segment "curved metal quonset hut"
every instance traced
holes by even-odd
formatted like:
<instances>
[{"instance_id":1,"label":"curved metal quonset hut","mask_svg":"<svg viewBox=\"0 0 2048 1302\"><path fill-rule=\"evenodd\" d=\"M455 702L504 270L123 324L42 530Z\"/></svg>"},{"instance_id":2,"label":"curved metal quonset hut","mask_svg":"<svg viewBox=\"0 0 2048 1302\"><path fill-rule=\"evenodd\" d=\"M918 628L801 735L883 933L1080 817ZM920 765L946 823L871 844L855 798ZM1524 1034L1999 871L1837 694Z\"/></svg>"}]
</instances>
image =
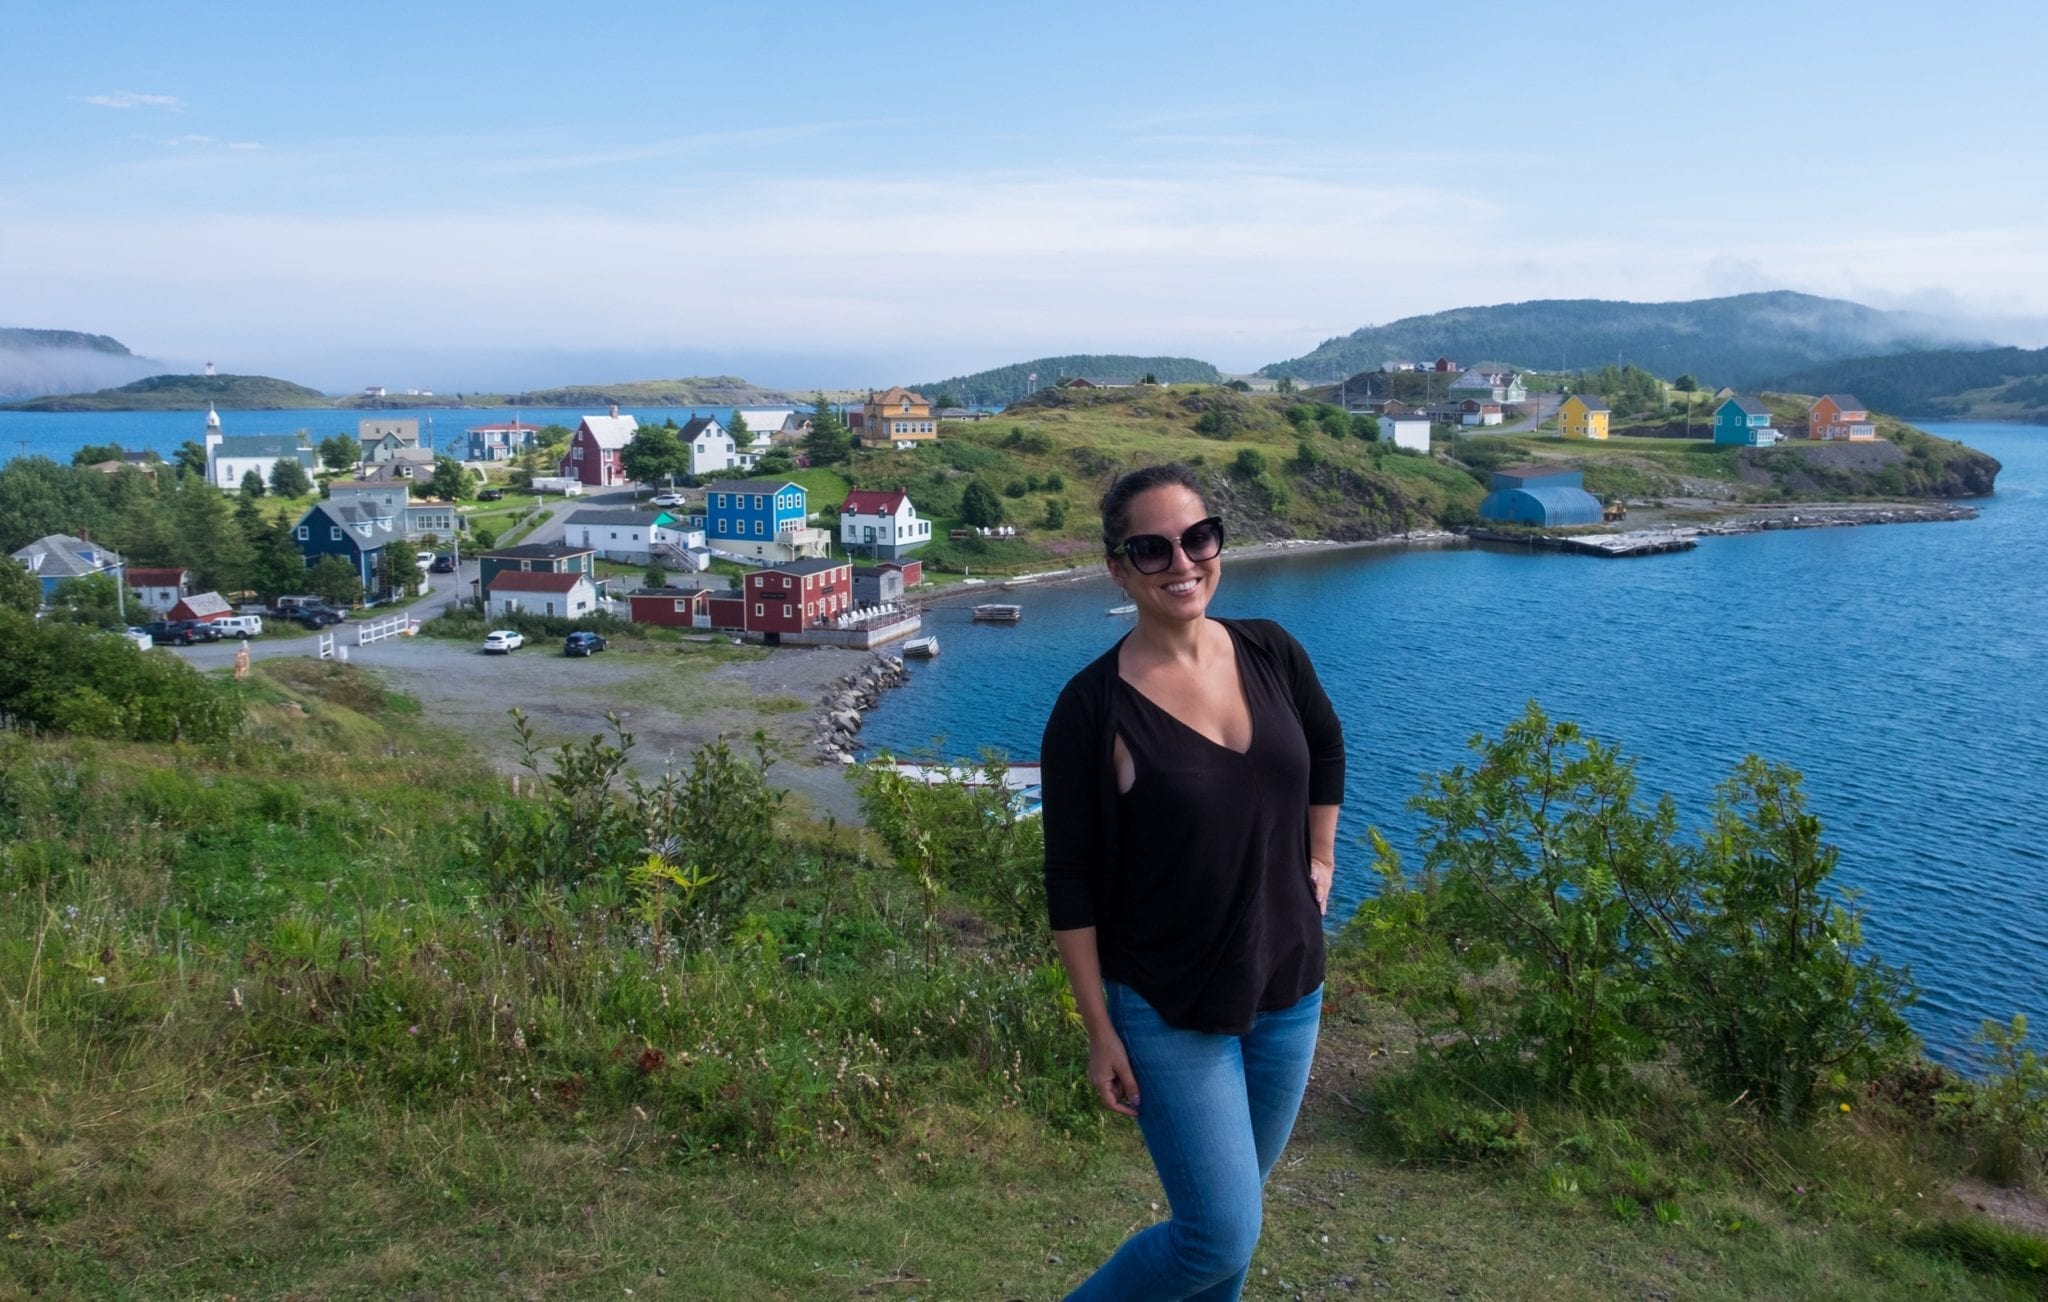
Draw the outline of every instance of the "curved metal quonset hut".
<instances>
[{"instance_id":1,"label":"curved metal quonset hut","mask_svg":"<svg viewBox=\"0 0 2048 1302\"><path fill-rule=\"evenodd\" d=\"M1563 486L1536 486L1532 487L1496 489L1483 500L1479 508L1479 515L1490 522L1524 524L1540 526L1563 526L1601 523L1603 516L1601 502L1582 488Z\"/></svg>"}]
</instances>

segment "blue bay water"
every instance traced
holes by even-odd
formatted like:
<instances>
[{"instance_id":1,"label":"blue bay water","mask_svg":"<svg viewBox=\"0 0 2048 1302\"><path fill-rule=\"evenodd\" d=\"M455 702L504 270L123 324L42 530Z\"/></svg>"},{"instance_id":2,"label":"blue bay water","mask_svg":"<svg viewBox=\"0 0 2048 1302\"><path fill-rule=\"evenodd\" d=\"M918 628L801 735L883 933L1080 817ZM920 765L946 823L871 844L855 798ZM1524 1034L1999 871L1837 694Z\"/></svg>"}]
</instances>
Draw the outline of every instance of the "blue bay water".
<instances>
[{"instance_id":1,"label":"blue bay water","mask_svg":"<svg viewBox=\"0 0 2048 1302\"><path fill-rule=\"evenodd\" d=\"M1421 774L1467 760L1469 737L1497 732L1532 700L1633 753L1644 793L1672 792L1689 829L1702 824L1714 787L1747 752L1792 765L1806 774L1809 803L1842 853L1837 882L1861 893L1867 940L1886 961L1909 964L1925 995L1909 1016L1937 1054L1955 1055L1982 1017L2048 1016L2048 654L2048 429L1973 424L1929 427L2000 458L1999 491L1974 522L1795 531L1703 540L1695 552L1626 561L1478 549L1373 551L1227 561L1214 612L1278 619L1306 644L1346 725L1350 762L1333 917L1347 916L1372 882L1362 835L1376 825L1414 865L1419 820L1405 805ZM1106 580L1015 589L1000 596L1025 608L1019 626L973 625L966 604L927 612L945 650L868 714L862 738L870 749L972 755L985 746L1032 759L1050 702L1067 677L1119 637L1130 620L1105 614L1119 597Z\"/></svg>"}]
</instances>

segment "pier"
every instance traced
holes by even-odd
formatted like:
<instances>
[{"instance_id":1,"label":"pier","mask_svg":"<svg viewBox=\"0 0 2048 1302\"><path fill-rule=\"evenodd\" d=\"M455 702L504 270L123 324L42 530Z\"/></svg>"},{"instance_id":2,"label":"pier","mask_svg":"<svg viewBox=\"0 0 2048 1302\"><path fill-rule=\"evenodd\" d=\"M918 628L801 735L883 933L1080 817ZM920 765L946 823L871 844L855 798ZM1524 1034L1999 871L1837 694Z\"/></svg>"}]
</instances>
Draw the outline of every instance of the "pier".
<instances>
[{"instance_id":1,"label":"pier","mask_svg":"<svg viewBox=\"0 0 2048 1302\"><path fill-rule=\"evenodd\" d=\"M1475 527L1465 532L1474 541L1499 543L1605 557L1631 557L1694 549L1698 544L1698 530L1690 527L1633 531L1605 534L1569 535L1523 533Z\"/></svg>"}]
</instances>

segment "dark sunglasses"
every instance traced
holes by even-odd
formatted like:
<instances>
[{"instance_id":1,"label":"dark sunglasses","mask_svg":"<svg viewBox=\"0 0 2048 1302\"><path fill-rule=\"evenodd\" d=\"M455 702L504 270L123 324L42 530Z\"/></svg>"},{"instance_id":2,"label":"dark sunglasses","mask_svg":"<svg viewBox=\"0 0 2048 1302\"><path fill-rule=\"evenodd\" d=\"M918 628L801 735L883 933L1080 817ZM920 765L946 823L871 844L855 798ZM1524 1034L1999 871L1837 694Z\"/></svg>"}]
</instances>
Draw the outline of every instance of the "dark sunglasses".
<instances>
[{"instance_id":1,"label":"dark sunglasses","mask_svg":"<svg viewBox=\"0 0 2048 1302\"><path fill-rule=\"evenodd\" d=\"M1139 573L1156 575L1170 567L1175 545L1192 562L1206 561L1220 554L1224 541L1224 527L1220 518L1211 516L1190 526L1175 539L1156 534L1139 534L1128 536L1123 543L1110 551L1111 557L1121 553Z\"/></svg>"}]
</instances>

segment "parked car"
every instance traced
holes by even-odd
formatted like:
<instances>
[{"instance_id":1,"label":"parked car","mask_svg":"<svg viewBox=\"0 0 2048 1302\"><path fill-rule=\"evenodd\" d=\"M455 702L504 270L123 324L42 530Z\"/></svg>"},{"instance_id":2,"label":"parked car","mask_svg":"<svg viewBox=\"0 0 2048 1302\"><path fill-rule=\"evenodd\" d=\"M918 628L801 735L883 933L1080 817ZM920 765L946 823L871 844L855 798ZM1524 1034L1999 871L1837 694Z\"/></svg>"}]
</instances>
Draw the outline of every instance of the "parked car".
<instances>
[{"instance_id":1,"label":"parked car","mask_svg":"<svg viewBox=\"0 0 2048 1302\"><path fill-rule=\"evenodd\" d=\"M485 488L478 492L477 497L478 501L493 502L501 500L504 495L502 490L495 488Z\"/></svg>"},{"instance_id":2,"label":"parked car","mask_svg":"<svg viewBox=\"0 0 2048 1302\"><path fill-rule=\"evenodd\" d=\"M605 650L607 646L606 640L598 633L586 631L575 631L566 636L563 655L573 657L581 656L586 657Z\"/></svg>"},{"instance_id":3,"label":"parked car","mask_svg":"<svg viewBox=\"0 0 2048 1302\"><path fill-rule=\"evenodd\" d=\"M442 553L434 557L430 568L433 573L452 573L456 571L457 565L454 555L450 553Z\"/></svg>"},{"instance_id":4,"label":"parked car","mask_svg":"<svg viewBox=\"0 0 2048 1302\"><path fill-rule=\"evenodd\" d=\"M435 559L434 553L426 551L418 551L415 556L416 566L423 572L429 570Z\"/></svg>"},{"instance_id":5,"label":"parked car","mask_svg":"<svg viewBox=\"0 0 2048 1302\"><path fill-rule=\"evenodd\" d=\"M658 507L680 507L684 505L684 497L680 492L668 491L658 494L652 498L651 504Z\"/></svg>"},{"instance_id":6,"label":"parked car","mask_svg":"<svg viewBox=\"0 0 2048 1302\"><path fill-rule=\"evenodd\" d=\"M240 638L245 637L260 637L265 629L261 615L229 615L214 622L214 626L225 636Z\"/></svg>"},{"instance_id":7,"label":"parked car","mask_svg":"<svg viewBox=\"0 0 2048 1302\"><path fill-rule=\"evenodd\" d=\"M488 634L482 647L486 654L507 654L523 645L524 641L523 635L514 630L495 630Z\"/></svg>"},{"instance_id":8,"label":"parked car","mask_svg":"<svg viewBox=\"0 0 2048 1302\"><path fill-rule=\"evenodd\" d=\"M221 631L202 621L184 620L167 621L159 620L142 626L141 630L149 635L154 643L181 646L187 646L202 642L212 643L221 639Z\"/></svg>"}]
</instances>

